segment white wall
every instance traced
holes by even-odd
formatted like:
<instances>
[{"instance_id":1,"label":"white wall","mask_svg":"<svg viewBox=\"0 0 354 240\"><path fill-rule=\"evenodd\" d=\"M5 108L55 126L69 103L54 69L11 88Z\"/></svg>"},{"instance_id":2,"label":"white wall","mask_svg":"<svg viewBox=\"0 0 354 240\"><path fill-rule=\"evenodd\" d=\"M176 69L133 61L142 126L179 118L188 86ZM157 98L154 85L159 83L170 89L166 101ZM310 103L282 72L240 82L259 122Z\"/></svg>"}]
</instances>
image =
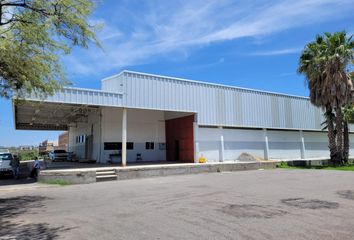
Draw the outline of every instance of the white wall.
<instances>
[{"instance_id":1,"label":"white wall","mask_svg":"<svg viewBox=\"0 0 354 240\"><path fill-rule=\"evenodd\" d=\"M327 133L325 132L303 132L303 134L305 142L305 149L306 149L305 153L305 157L311 158L316 157L329 157L328 140Z\"/></svg>"},{"instance_id":2,"label":"white wall","mask_svg":"<svg viewBox=\"0 0 354 240\"><path fill-rule=\"evenodd\" d=\"M349 155L353 157L354 155L354 134L350 134L349 139L350 137L350 148Z\"/></svg>"},{"instance_id":3,"label":"white wall","mask_svg":"<svg viewBox=\"0 0 354 240\"><path fill-rule=\"evenodd\" d=\"M242 153L250 153L259 157L264 158L265 150L265 146L264 135L262 130L258 130L228 129L223 129L224 143L224 160L234 160L238 158Z\"/></svg>"},{"instance_id":4,"label":"white wall","mask_svg":"<svg viewBox=\"0 0 354 240\"><path fill-rule=\"evenodd\" d=\"M199 127L197 131L198 131L197 138L195 139L199 144L199 150L198 157L202 157L201 156L205 157L207 162L217 162L219 161L220 141L220 129L216 128L201 128Z\"/></svg>"},{"instance_id":5,"label":"white wall","mask_svg":"<svg viewBox=\"0 0 354 240\"><path fill-rule=\"evenodd\" d=\"M269 159L301 159L301 136L300 131L290 131L268 130L267 131L261 130L236 129L226 128L215 128L199 127L196 140L199 146L199 152L197 153L197 157L204 156L208 162L216 162L220 161L221 141L221 135L223 135L224 141L224 161L233 161L237 159L241 153L245 152L253 154L260 157L265 158L265 133L268 137L269 153ZM305 147L305 158L329 157L328 140L326 132L303 132L304 143ZM354 157L354 134L350 134L350 155Z\"/></svg>"},{"instance_id":6,"label":"white wall","mask_svg":"<svg viewBox=\"0 0 354 240\"><path fill-rule=\"evenodd\" d=\"M69 151L71 151L75 153L77 158L82 159L85 157L85 143L76 143L76 137L79 136L84 135L88 135L86 136L92 135L93 139L93 144L92 155L90 158L97 161L99 158L99 144L100 140L99 135L100 127L99 118L100 114L99 111L95 113L90 113L87 122L77 123L78 124L74 127L70 127L69 132Z\"/></svg>"},{"instance_id":7,"label":"white wall","mask_svg":"<svg viewBox=\"0 0 354 240\"><path fill-rule=\"evenodd\" d=\"M143 110L127 109L127 142L134 142L134 150L127 150L127 162L132 162L136 161L136 153L141 153L143 161L166 161L166 150L159 150L159 143L165 143L165 127L164 112L158 111ZM122 123L122 108L102 108L102 150L101 155L102 159L101 162L104 163L109 160L109 154L117 151L104 151L104 142L122 142L122 133L121 129ZM155 146L154 150L145 150L145 142L154 142Z\"/></svg>"},{"instance_id":8,"label":"white wall","mask_svg":"<svg viewBox=\"0 0 354 240\"><path fill-rule=\"evenodd\" d=\"M221 151L221 136L223 136L224 142L224 161L233 161L237 159L241 153L245 152L250 153L263 158L265 157L265 131L258 129L254 130L250 129L198 127L196 137L199 147L198 157L204 156L208 162L216 162L220 161ZM166 114L160 111L128 109L127 114L128 125L127 128L127 141L134 143L134 150L127 150L127 161L132 162L136 161L136 154L140 153L144 161L162 161L166 160L166 150L159 148L159 143L165 143L165 120ZM93 147L92 158L105 164L109 159L109 155L112 151L104 151L104 142L121 142L122 108L115 108L107 107L102 109L102 121L100 125L100 112L90 114L87 123L80 123L75 127L71 127L69 133L69 150L76 152L77 156L84 157L84 143L80 144L76 144L75 137L84 134L89 135L93 134ZM269 147L269 159L301 159L301 135L299 131L290 131L268 130L266 132L268 137ZM325 157L329 156L327 132L303 132L305 147L305 158ZM145 150L145 142L155 142L155 150ZM354 157L354 134L350 135L351 144L350 155ZM100 133L102 127L102 142Z\"/></svg>"},{"instance_id":9,"label":"white wall","mask_svg":"<svg viewBox=\"0 0 354 240\"><path fill-rule=\"evenodd\" d=\"M232 129L210 128L198 127L198 136L196 140L199 144L199 150L198 157L204 156L208 162L217 162L220 160L221 142L221 135L223 135L224 141L224 161L231 161L235 160L244 152L251 153L258 156L262 158L264 157L265 145L263 131L261 130Z\"/></svg>"},{"instance_id":10,"label":"white wall","mask_svg":"<svg viewBox=\"0 0 354 240\"><path fill-rule=\"evenodd\" d=\"M267 130L268 139L269 143L269 158L272 159L300 159L301 157L301 143L300 132L298 131L273 131Z\"/></svg>"}]
</instances>

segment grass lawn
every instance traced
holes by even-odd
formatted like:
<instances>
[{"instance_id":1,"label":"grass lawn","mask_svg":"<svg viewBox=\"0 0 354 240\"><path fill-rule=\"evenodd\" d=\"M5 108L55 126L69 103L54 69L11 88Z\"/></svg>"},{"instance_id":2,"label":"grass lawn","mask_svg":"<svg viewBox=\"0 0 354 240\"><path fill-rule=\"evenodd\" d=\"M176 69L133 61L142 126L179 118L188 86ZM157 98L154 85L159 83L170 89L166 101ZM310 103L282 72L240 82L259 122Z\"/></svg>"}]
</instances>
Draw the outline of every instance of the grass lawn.
<instances>
[{"instance_id":1,"label":"grass lawn","mask_svg":"<svg viewBox=\"0 0 354 240\"><path fill-rule=\"evenodd\" d=\"M289 166L287 163L283 162L278 165L277 164L277 168L290 169L307 169L332 170L352 171L354 171L354 164L348 164L348 165L333 167L335 166L311 166L307 167L295 166Z\"/></svg>"}]
</instances>

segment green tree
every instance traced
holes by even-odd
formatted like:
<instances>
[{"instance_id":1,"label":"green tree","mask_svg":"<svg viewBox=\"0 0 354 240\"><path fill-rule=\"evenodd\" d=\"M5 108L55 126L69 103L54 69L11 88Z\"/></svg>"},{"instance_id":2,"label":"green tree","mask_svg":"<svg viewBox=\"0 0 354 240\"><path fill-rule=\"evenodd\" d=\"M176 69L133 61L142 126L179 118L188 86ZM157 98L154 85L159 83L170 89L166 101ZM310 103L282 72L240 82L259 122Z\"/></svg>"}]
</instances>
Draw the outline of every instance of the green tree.
<instances>
[{"instance_id":1,"label":"green tree","mask_svg":"<svg viewBox=\"0 0 354 240\"><path fill-rule=\"evenodd\" d=\"M315 106L320 107L324 110L327 123L331 162L334 164L339 164L343 162L344 150L344 143L343 134L345 126L342 112L342 108L352 102L352 82L348 74L348 68L354 57L354 42L351 37L347 37L346 33L344 32L337 32L333 34L327 33L323 35L318 35L315 40L306 45L300 57L299 66L298 71L305 75L310 92L310 100Z\"/></svg>"},{"instance_id":2,"label":"green tree","mask_svg":"<svg viewBox=\"0 0 354 240\"><path fill-rule=\"evenodd\" d=\"M60 54L69 54L72 47L77 46L87 48L90 42L99 45L94 32L96 27L89 24L88 18L91 14L94 7L94 0L0 0L0 97L11 97L15 92L19 97L24 94L33 93L38 95L47 94L51 94L63 85L68 83L62 70L59 58Z\"/></svg>"}]
</instances>

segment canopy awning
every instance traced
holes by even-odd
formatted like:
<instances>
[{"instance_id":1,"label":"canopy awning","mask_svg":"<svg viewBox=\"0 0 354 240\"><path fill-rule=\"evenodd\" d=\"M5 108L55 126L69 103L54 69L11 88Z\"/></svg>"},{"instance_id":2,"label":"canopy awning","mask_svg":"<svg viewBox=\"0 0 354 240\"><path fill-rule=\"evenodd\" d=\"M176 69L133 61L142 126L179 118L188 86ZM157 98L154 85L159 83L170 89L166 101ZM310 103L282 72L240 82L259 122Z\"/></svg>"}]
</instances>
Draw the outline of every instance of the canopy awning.
<instances>
[{"instance_id":1,"label":"canopy awning","mask_svg":"<svg viewBox=\"0 0 354 240\"><path fill-rule=\"evenodd\" d=\"M53 95L43 99L33 95L25 98L25 100L17 101L13 101L13 107L15 128L19 130L67 130L71 126L76 126L77 123L83 122L87 122L89 114L98 110L100 106L109 106L120 107L122 104L122 93L115 93L98 90L83 89L77 88L64 88Z\"/></svg>"},{"instance_id":2,"label":"canopy awning","mask_svg":"<svg viewBox=\"0 0 354 240\"><path fill-rule=\"evenodd\" d=\"M76 126L77 123L83 122L87 122L89 113L95 112L99 110L99 106L89 106L85 105L69 104L52 103L44 102L27 101L23 102L14 104L15 128L19 130L68 130L70 126Z\"/></svg>"}]
</instances>

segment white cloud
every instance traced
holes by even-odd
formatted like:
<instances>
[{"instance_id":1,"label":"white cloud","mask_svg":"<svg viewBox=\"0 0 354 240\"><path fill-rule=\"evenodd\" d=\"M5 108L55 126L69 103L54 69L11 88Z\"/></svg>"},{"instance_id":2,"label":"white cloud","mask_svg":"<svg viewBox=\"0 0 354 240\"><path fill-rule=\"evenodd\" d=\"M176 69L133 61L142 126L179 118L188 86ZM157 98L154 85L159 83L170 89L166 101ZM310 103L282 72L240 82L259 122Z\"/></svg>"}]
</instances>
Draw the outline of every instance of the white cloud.
<instances>
[{"instance_id":1,"label":"white cloud","mask_svg":"<svg viewBox=\"0 0 354 240\"><path fill-rule=\"evenodd\" d=\"M217 42L233 40L245 37L258 37L275 33L289 29L327 20L349 14L354 10L353 0L339 0L335 1L323 0L274 1L272 4L264 0L256 2L223 0L216 1L212 0L168 1L157 0L149 1L139 9L135 8L128 10L130 5L117 9L119 18L105 18L105 27L99 35L105 52L92 48L88 51L79 51L74 55L77 60L71 60L72 71L76 71L76 66L84 75L85 70L84 65L101 72L133 65L146 63L159 56L174 55L185 55L193 48L200 47ZM292 53L300 50L295 48L260 52L254 55L275 55ZM130 4L135 1L126 1ZM119 9L125 10L119 13ZM91 74L92 70L87 72Z\"/></svg>"},{"instance_id":2,"label":"white cloud","mask_svg":"<svg viewBox=\"0 0 354 240\"><path fill-rule=\"evenodd\" d=\"M65 70L66 72L70 72L74 75L78 74L87 75L95 74L96 73L94 68L89 64L85 64L85 60L83 59L78 58L76 55L68 55L70 56L66 56L61 60L64 61L65 66ZM91 58L90 61L93 61L92 64L94 61L94 59L95 58Z\"/></svg>"},{"instance_id":3,"label":"white cloud","mask_svg":"<svg viewBox=\"0 0 354 240\"><path fill-rule=\"evenodd\" d=\"M257 56L274 56L279 55L292 54L301 52L302 48L285 48L287 49L270 50L266 51L262 51L254 52L250 53L250 55Z\"/></svg>"},{"instance_id":4,"label":"white cloud","mask_svg":"<svg viewBox=\"0 0 354 240\"><path fill-rule=\"evenodd\" d=\"M113 39L117 39L124 36L124 34L118 29L109 25L104 19L96 19L90 22L94 25L98 26L99 30L98 31L98 39L102 42L109 41L107 40Z\"/></svg>"}]
</instances>

